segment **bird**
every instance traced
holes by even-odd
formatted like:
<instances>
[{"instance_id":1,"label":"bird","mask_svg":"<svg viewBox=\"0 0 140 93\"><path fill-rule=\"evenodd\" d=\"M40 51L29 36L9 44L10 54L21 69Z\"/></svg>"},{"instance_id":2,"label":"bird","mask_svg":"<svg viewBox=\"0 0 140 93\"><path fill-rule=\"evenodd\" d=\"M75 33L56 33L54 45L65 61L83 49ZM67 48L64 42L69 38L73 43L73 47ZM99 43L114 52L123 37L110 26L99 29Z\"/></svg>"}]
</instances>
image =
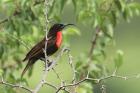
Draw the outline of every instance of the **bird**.
<instances>
[{"instance_id":1,"label":"bird","mask_svg":"<svg viewBox=\"0 0 140 93\"><path fill-rule=\"evenodd\" d=\"M44 48L45 50L45 43L47 42L46 46L47 45L45 52L46 51L47 56L51 56L52 55L60 48L62 41L62 30L66 27L70 25L75 25L73 24L65 24L57 23L55 24L50 28L48 34L47 33L47 38L46 40L46 36L39 42L34 46L32 48L26 55L24 59L23 58L23 62L28 60L27 64L24 69L21 76L23 77L23 76L28 69L33 66L33 65L37 60L41 60L41 59L45 58L45 54L43 50Z\"/></svg>"}]
</instances>

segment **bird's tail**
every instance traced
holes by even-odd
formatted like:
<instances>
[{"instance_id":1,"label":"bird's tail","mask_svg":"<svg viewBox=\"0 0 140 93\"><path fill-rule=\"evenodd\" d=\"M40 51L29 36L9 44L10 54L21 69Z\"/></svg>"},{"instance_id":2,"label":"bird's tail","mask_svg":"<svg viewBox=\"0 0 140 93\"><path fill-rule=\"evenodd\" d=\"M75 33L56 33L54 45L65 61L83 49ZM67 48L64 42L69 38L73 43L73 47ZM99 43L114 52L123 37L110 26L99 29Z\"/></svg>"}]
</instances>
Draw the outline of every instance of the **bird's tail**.
<instances>
[{"instance_id":1,"label":"bird's tail","mask_svg":"<svg viewBox=\"0 0 140 93\"><path fill-rule=\"evenodd\" d=\"M35 61L32 60L28 61L28 62L21 75L22 78L23 76L27 70L33 66L34 62Z\"/></svg>"},{"instance_id":2,"label":"bird's tail","mask_svg":"<svg viewBox=\"0 0 140 93\"><path fill-rule=\"evenodd\" d=\"M27 57L26 57L22 60L23 62L27 60Z\"/></svg>"}]
</instances>

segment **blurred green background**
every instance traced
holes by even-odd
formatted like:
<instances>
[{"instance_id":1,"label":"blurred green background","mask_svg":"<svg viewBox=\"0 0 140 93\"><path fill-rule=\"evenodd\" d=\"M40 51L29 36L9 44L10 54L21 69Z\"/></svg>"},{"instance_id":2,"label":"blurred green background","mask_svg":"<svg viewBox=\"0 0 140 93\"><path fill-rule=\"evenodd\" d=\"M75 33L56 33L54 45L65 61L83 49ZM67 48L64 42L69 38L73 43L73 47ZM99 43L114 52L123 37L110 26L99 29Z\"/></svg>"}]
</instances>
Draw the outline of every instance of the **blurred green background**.
<instances>
[{"instance_id":1,"label":"blurred green background","mask_svg":"<svg viewBox=\"0 0 140 93\"><path fill-rule=\"evenodd\" d=\"M140 47L140 17L133 17L130 22L127 22L123 20L121 20L115 29L114 34L114 40L116 40L115 45L117 46L111 45L107 46L106 51L108 53L108 57L107 58L104 62L105 66L109 69L109 73L113 72L115 68L114 65L114 63L112 61L117 49L120 49L124 51L124 60L123 64L120 68L117 73L120 75L125 76L131 76L140 73ZM88 52L90 48L91 44L92 35L93 35L95 31L91 28L82 24L78 23L77 26L77 27L81 32L82 34L79 36L71 36L69 40L71 52L74 59L73 61L75 61L77 56L82 55L79 53L84 52ZM139 89L140 83L140 78L136 78L125 80L113 78L112 78L102 83L105 85L107 92L108 93L140 93L140 87ZM65 60L68 60L66 56L64 55L59 62L59 64L56 68L58 72L62 78L63 79L67 81L71 80L72 76L72 73L69 66L67 61ZM29 81L29 86L32 88L36 87L35 86L39 81L41 77L40 75L42 72L44 68L43 67L43 63L40 61L36 63L33 70L33 75L29 78L26 76L28 83ZM71 4L68 3L65 7L63 11L62 18L62 23L76 23L76 17L74 13L74 9ZM50 71L47 78L47 81L56 85L60 83L59 79L57 79L57 78L53 71ZM41 90L40 89L40 93L54 93L54 89L53 89L48 86L43 86ZM101 93L100 86L101 88L101 84L98 84L94 86L94 93ZM21 69L18 73L19 73L23 70Z\"/></svg>"}]
</instances>

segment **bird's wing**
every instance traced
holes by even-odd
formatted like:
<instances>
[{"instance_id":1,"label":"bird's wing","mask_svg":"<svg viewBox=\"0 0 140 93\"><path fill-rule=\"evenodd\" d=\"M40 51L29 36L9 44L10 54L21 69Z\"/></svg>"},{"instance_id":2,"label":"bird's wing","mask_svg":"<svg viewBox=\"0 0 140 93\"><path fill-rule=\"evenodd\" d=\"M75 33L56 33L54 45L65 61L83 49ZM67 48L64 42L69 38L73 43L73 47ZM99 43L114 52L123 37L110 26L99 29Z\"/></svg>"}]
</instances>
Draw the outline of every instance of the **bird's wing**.
<instances>
[{"instance_id":1,"label":"bird's wing","mask_svg":"<svg viewBox=\"0 0 140 93\"><path fill-rule=\"evenodd\" d=\"M24 61L31 58L37 54L38 54L42 53L40 52L44 50L41 49L43 48L45 43L44 44L45 40L45 37L44 39L35 45L27 54L24 60L22 61Z\"/></svg>"},{"instance_id":2,"label":"bird's wing","mask_svg":"<svg viewBox=\"0 0 140 93\"><path fill-rule=\"evenodd\" d=\"M24 61L31 58L36 57L39 55L40 55L44 53L43 50L45 46L46 37L45 39L44 37L44 39L35 45L27 54L24 60L22 61ZM51 37L49 37L47 43L47 48L48 48L55 44L55 38Z\"/></svg>"}]
</instances>

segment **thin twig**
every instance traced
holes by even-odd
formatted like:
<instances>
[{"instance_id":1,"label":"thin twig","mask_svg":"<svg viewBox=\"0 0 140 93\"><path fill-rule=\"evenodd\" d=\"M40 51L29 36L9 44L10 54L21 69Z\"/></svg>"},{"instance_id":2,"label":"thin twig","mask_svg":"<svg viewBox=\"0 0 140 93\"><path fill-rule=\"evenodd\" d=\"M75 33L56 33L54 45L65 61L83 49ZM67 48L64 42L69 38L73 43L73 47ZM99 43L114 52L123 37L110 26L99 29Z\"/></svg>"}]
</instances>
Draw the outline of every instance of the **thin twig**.
<instances>
[{"instance_id":1,"label":"thin twig","mask_svg":"<svg viewBox=\"0 0 140 93\"><path fill-rule=\"evenodd\" d=\"M94 56L93 53L95 49L96 44L99 37L99 33L101 32L101 29L99 25L97 27L96 25L95 32L95 36L93 35L92 39L92 43L89 53L89 57L87 61L88 62L86 67L90 67L88 66L90 65L92 60L93 60ZM112 7L112 2L109 7L106 11L108 14L109 11ZM105 19L104 17L103 22Z\"/></svg>"},{"instance_id":2,"label":"thin twig","mask_svg":"<svg viewBox=\"0 0 140 93\"><path fill-rule=\"evenodd\" d=\"M125 76L121 76L116 74L117 73L114 74L115 71L116 73L116 68L113 73L111 75L103 77L98 79L97 77L97 79L91 78L89 78L89 72L86 77L82 79L81 80L74 83L61 86L56 90L56 93L59 93L60 90L64 90L65 88L73 86L77 86L86 81L93 81L98 84L99 83L100 83L105 80L112 78L118 78L126 80L132 78L136 78L140 78L139 75L140 77L140 74L134 75L132 76L134 77L130 76L129 77ZM105 92L106 91L102 92L105 93Z\"/></svg>"},{"instance_id":3,"label":"thin twig","mask_svg":"<svg viewBox=\"0 0 140 93\"><path fill-rule=\"evenodd\" d=\"M56 89L58 88L54 85L47 82L43 83L55 89Z\"/></svg>"},{"instance_id":4,"label":"thin twig","mask_svg":"<svg viewBox=\"0 0 140 93\"><path fill-rule=\"evenodd\" d=\"M12 87L12 88L16 88L17 87L25 90L31 93L32 93L32 90L28 88L23 86L23 85L14 84L8 83L7 82L2 79L4 78L1 78L0 84L1 84Z\"/></svg>"},{"instance_id":5,"label":"thin twig","mask_svg":"<svg viewBox=\"0 0 140 93\"><path fill-rule=\"evenodd\" d=\"M46 22L45 27L46 35L45 48L43 49L45 57L45 70L42 76L40 81L35 88L33 93L38 93L38 92L43 85L45 84L46 80L45 80L47 76L49 71L51 68L50 69L51 66L49 68L48 62L47 49L47 43L48 39L47 35L48 31L48 26L47 26L49 22L48 19L48 5L49 1L47 0L45 0L44 5L45 9L44 13L45 19L45 24ZM54 64L54 61L53 63L50 65Z\"/></svg>"},{"instance_id":6,"label":"thin twig","mask_svg":"<svg viewBox=\"0 0 140 93\"><path fill-rule=\"evenodd\" d=\"M96 43L99 36L99 34L101 30L99 27L96 27L96 31L95 36L93 35L92 43L89 53L88 65L90 65L91 61L93 57L93 55L92 55L94 50L95 50Z\"/></svg>"},{"instance_id":7,"label":"thin twig","mask_svg":"<svg viewBox=\"0 0 140 93\"><path fill-rule=\"evenodd\" d=\"M45 70L42 76L40 81L37 85L33 91L33 93L38 93L38 92L40 89L46 82L45 78L47 77L49 70L51 70L53 67L54 69L54 67L62 55L65 51L64 50L66 49L62 49L62 50L59 54L56 59L52 61L51 65L48 67L48 64L45 68ZM46 69L46 67L47 67L47 68ZM52 84L52 86L53 86L53 85Z\"/></svg>"},{"instance_id":8,"label":"thin twig","mask_svg":"<svg viewBox=\"0 0 140 93\"><path fill-rule=\"evenodd\" d=\"M2 24L8 21L8 18L5 19L1 21L0 20L0 24Z\"/></svg>"},{"instance_id":9,"label":"thin twig","mask_svg":"<svg viewBox=\"0 0 140 93\"><path fill-rule=\"evenodd\" d=\"M73 74L73 77L72 82L75 82L76 78L76 72L77 72L74 66L73 62L73 58L71 54L70 55L70 50L68 48L67 50L69 61L68 61L72 70Z\"/></svg>"},{"instance_id":10,"label":"thin twig","mask_svg":"<svg viewBox=\"0 0 140 93\"><path fill-rule=\"evenodd\" d=\"M52 69L56 75L59 80L62 81L63 81L60 76L54 68L52 68Z\"/></svg>"}]
</instances>

